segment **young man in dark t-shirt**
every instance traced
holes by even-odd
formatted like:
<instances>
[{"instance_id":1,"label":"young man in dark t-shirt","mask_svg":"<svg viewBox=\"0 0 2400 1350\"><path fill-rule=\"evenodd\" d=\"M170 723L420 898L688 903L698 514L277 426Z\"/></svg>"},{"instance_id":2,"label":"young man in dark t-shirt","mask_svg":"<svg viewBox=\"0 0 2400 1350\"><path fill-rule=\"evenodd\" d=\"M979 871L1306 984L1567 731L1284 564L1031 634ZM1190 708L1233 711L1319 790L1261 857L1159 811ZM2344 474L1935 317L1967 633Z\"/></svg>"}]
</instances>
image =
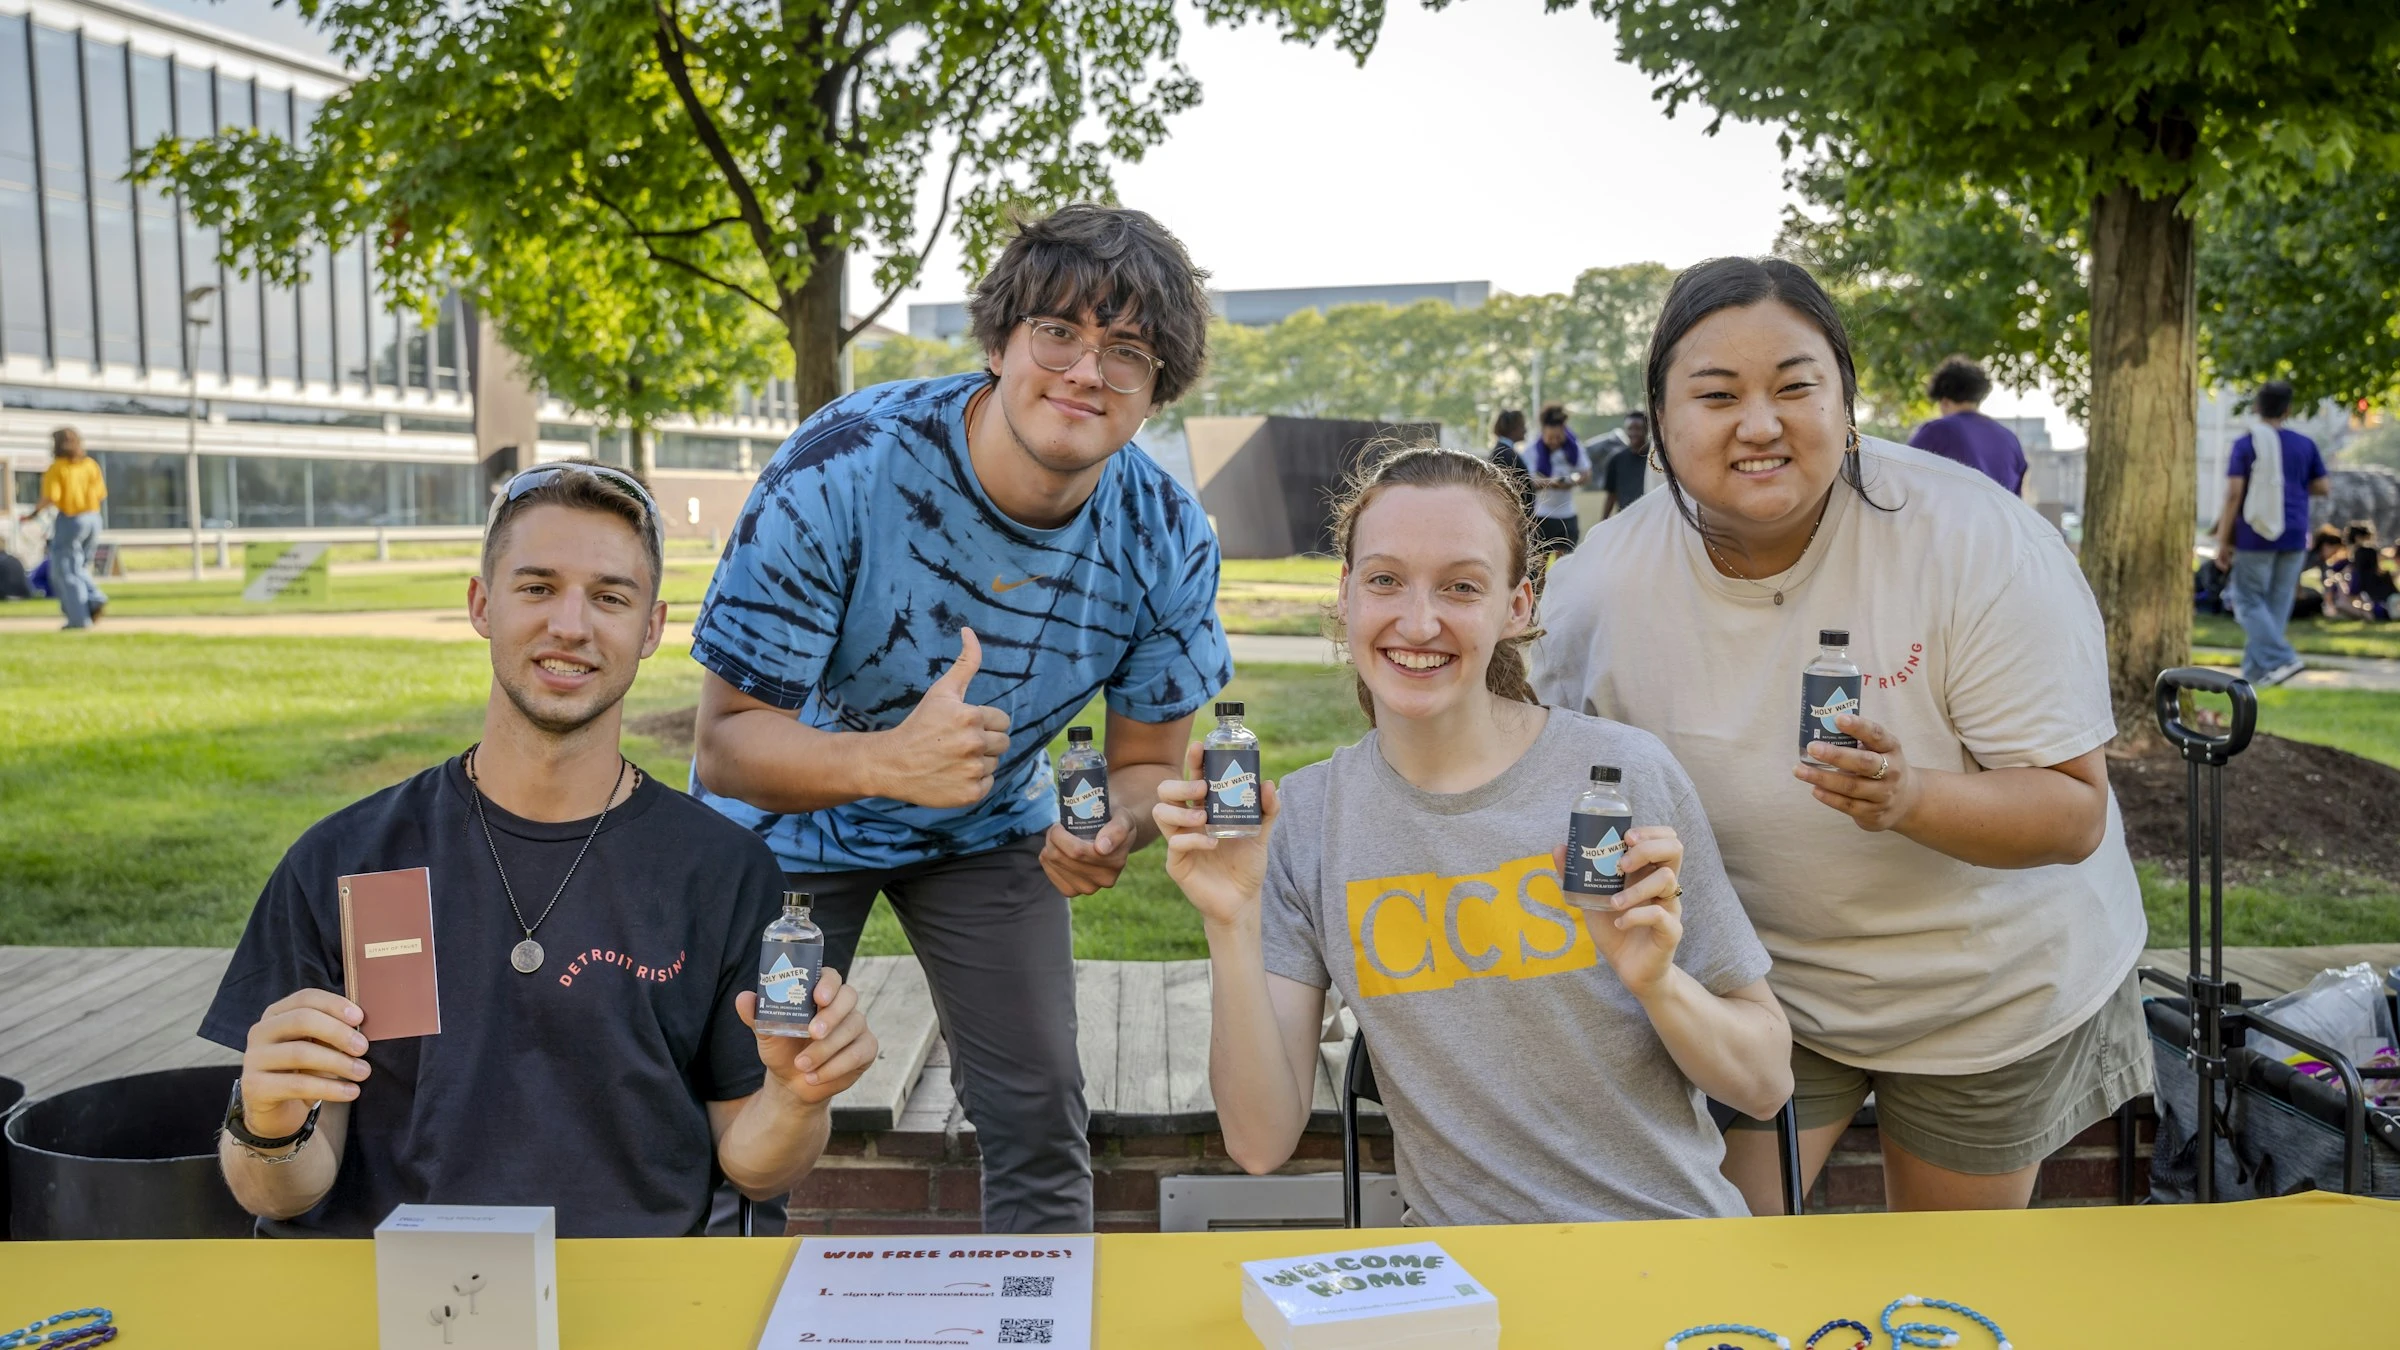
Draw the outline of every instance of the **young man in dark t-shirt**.
<instances>
[{"instance_id":1,"label":"young man in dark t-shirt","mask_svg":"<svg viewBox=\"0 0 2400 1350\"><path fill-rule=\"evenodd\" d=\"M494 507L480 575L469 582L469 618L489 641L493 675L480 745L318 822L291 848L266 885L200 1033L244 1055L219 1154L229 1187L270 1234L365 1237L400 1202L554 1205L561 1236L673 1236L701 1231L719 1174L754 1199L780 1195L812 1167L827 1137L829 1100L856 1080L877 1054L853 993L829 970L819 988L813 1040L754 1034L757 941L778 910L784 880L774 855L746 830L633 768L619 753L621 700L662 635L660 523L647 491L621 471L577 463L545 465L516 476ZM440 1033L369 1041L375 1029L344 994L341 877L422 867L429 873Z\"/></svg>"},{"instance_id":2,"label":"young man in dark t-shirt","mask_svg":"<svg viewBox=\"0 0 2400 1350\"><path fill-rule=\"evenodd\" d=\"M1981 413L1980 406L1991 390L1991 381L1979 365L1960 355L1947 358L1929 381L1928 392L1941 415L1916 427L1908 444L1952 460L1984 473L2013 495L2022 495L2029 465L2021 444L2014 431Z\"/></svg>"},{"instance_id":3,"label":"young man in dark t-shirt","mask_svg":"<svg viewBox=\"0 0 2400 1350\"><path fill-rule=\"evenodd\" d=\"M1632 506L1645 493L1648 464L1648 421L1646 413L1638 409L1627 413L1619 430L1610 434L1593 448L1604 495L1601 516L1604 520Z\"/></svg>"}]
</instances>

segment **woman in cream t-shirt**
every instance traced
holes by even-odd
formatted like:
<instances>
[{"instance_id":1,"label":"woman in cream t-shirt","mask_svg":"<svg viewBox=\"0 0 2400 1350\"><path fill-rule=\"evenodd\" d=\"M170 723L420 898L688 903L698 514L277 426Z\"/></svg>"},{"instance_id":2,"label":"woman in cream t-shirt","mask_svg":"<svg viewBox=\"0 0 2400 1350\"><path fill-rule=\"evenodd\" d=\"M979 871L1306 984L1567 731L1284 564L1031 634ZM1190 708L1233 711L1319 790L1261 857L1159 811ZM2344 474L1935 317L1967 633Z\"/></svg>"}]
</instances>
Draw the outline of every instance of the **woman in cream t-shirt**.
<instances>
[{"instance_id":1,"label":"woman in cream t-shirt","mask_svg":"<svg viewBox=\"0 0 2400 1350\"><path fill-rule=\"evenodd\" d=\"M2040 1159L2150 1085L2149 1055L2132 971L2146 933L2139 894L2101 752L2114 733L2100 614L2059 532L1975 471L1854 432L1855 375L1838 313L1812 277L1788 261L1729 258L1690 268L1668 296L1649 352L1648 404L1668 486L1602 526L1551 571L1543 603L1551 628L1534 653L1534 687L1544 702L1623 721L1659 736L1691 775L1719 840L1729 876L1775 964L1769 982L1790 1013L1805 1166L1812 1179L1868 1091L1875 1092L1892 1208L2007 1208L2028 1203ZM1800 765L1801 677L1826 629L1848 630L1862 716L1838 721L1860 744ZM1758 1213L1779 1210L1772 1136L1735 1125L1726 1168Z\"/></svg>"}]
</instances>

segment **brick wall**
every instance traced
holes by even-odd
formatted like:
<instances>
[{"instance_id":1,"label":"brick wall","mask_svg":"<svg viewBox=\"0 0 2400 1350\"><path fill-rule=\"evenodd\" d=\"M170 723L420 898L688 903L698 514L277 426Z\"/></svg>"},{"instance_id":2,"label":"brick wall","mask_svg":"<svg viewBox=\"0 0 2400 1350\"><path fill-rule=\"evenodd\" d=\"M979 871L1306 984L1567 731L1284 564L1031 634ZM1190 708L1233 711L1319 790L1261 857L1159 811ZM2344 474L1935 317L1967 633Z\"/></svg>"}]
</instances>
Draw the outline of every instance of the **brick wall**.
<instances>
[{"instance_id":1,"label":"brick wall","mask_svg":"<svg viewBox=\"0 0 2400 1350\"><path fill-rule=\"evenodd\" d=\"M792 1195L789 1232L802 1235L968 1233L980 1231L979 1153L972 1128L959 1128L954 1117L946 1128L904 1128L875 1135L835 1135L818 1167ZM1175 1175L1238 1174L1219 1134L1094 1137L1092 1145L1097 1230L1104 1232L1157 1231L1160 1178ZM2044 1163L2034 1199L2037 1206L2114 1204L2118 1198L2116 1125L2112 1119L2087 1129ZM1879 1137L1870 1118L1846 1131L1808 1200L1811 1212L1867 1212L1883 1206ZM1338 1134L1305 1133L1294 1158L1278 1175L1339 1170L1342 1150ZM2135 1177L2136 1198L2147 1192L2147 1162L2154 1119L2145 1108L2141 1118ZM1390 1142L1370 1135L1364 1141L1372 1170L1391 1170Z\"/></svg>"}]
</instances>

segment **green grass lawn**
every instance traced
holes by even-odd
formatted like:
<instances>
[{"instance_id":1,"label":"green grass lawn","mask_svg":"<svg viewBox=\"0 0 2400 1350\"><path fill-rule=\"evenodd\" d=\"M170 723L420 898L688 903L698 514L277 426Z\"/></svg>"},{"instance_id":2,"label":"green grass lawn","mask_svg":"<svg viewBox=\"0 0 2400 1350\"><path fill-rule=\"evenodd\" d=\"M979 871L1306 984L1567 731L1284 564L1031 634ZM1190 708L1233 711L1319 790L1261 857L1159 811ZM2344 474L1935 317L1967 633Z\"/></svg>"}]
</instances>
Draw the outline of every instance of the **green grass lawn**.
<instances>
[{"instance_id":1,"label":"green grass lawn","mask_svg":"<svg viewBox=\"0 0 2400 1350\"><path fill-rule=\"evenodd\" d=\"M477 736L489 672L483 649L472 644L290 638L222 639L99 633L83 636L31 634L0 641L0 686L11 693L0 733L0 943L229 945L276 858L301 831L329 812L451 754ZM2234 888L2228 895L2229 942L2266 944L2390 941L2400 938L2400 891L2354 878L2292 876ZM1319 760L1364 730L1346 669L1250 666L1228 693L1248 703L1270 777ZM1156 847L1137 855L1117 888L1074 902L1077 953L1090 959L1173 959L1205 954L1197 919L1165 875ZM2264 729L2400 764L2400 694L2276 689L2261 695ZM700 671L680 649L666 649L646 665L629 702L633 716L694 703ZM2182 930L2182 887L2145 865L2143 889L2158 942L2173 943ZM665 783L682 785L689 763L647 738L628 738L628 754ZM873 954L907 950L889 910L879 908L861 949Z\"/></svg>"},{"instance_id":2,"label":"green grass lawn","mask_svg":"<svg viewBox=\"0 0 2400 1350\"><path fill-rule=\"evenodd\" d=\"M2400 659L2400 624L2374 624L2309 619L2293 621L2287 628L2287 636L2297 652L2311 654ZM2240 649L2245 635L2230 615L2195 615L2193 641L2195 645Z\"/></svg>"},{"instance_id":3,"label":"green grass lawn","mask_svg":"<svg viewBox=\"0 0 2400 1350\"><path fill-rule=\"evenodd\" d=\"M201 580L115 580L104 583L111 598L108 613L113 617L244 615L278 612L337 612L463 608L472 561L462 561L455 570L388 572L330 576L328 598L314 601L284 600L263 604L242 600L243 579L213 578ZM692 618L713 570L714 559L669 559L661 589L674 618Z\"/></svg>"},{"instance_id":4,"label":"green grass lawn","mask_svg":"<svg viewBox=\"0 0 2400 1350\"><path fill-rule=\"evenodd\" d=\"M285 638L222 639L98 633L18 635L0 643L0 687L9 690L11 711L0 728L0 943L231 945L272 865L295 837L323 815L456 752L478 736L489 675L484 649L473 644ZM1078 955L1097 958L1160 959L1203 954L1197 919L1169 881L1155 847L1138 856L1119 888L1075 902ZM1228 692L1249 702L1266 746L1265 771L1277 775L1323 757L1364 725L1335 671L1258 667ZM700 671L678 647L647 662L628 702L632 716L694 703ZM683 785L689 762L646 738L628 737L628 755L664 783ZM872 954L907 950L895 921L880 907L861 948Z\"/></svg>"}]
</instances>

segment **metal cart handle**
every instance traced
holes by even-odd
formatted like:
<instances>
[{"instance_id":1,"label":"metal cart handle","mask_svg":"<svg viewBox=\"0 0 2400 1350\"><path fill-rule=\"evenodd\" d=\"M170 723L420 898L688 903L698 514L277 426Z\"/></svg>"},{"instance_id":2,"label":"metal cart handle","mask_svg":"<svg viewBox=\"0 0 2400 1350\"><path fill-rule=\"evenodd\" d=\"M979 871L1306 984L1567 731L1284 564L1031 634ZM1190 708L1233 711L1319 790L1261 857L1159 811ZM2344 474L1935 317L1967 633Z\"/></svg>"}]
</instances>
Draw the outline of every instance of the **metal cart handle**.
<instances>
[{"instance_id":1,"label":"metal cart handle","mask_svg":"<svg viewBox=\"0 0 2400 1350\"><path fill-rule=\"evenodd\" d=\"M2200 667L2182 667L2161 671L2155 685L2156 714L2162 731L2187 761L2221 766L2248 746L2256 728L2257 698L2248 680L2224 671ZM2180 693L2187 691L2224 695L2232 701L2232 726L2223 734L2209 735L2181 721Z\"/></svg>"}]
</instances>

